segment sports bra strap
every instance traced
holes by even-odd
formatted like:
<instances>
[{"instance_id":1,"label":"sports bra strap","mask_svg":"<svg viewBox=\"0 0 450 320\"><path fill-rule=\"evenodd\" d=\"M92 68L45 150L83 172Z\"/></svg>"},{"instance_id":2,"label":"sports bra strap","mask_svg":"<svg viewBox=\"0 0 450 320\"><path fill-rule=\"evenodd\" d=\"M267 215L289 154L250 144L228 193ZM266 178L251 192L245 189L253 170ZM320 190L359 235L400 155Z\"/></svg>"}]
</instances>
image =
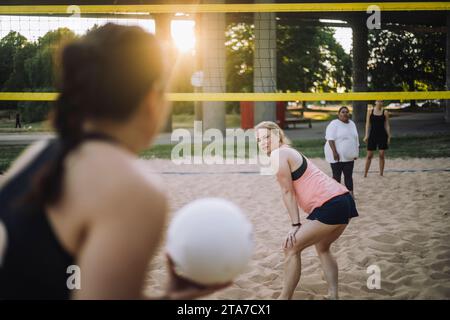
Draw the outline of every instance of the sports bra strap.
<instances>
[{"instance_id":1,"label":"sports bra strap","mask_svg":"<svg viewBox=\"0 0 450 320\"><path fill-rule=\"evenodd\" d=\"M118 143L117 139L111 136L104 133L98 132L87 132L82 135L82 141L91 140L100 140L102 141L114 143L114 144Z\"/></svg>"},{"instance_id":2,"label":"sports bra strap","mask_svg":"<svg viewBox=\"0 0 450 320\"><path fill-rule=\"evenodd\" d=\"M305 157L300 153L301 156L303 161L302 162L301 166L297 169L295 171L291 172L291 176L293 181L298 180L305 172L307 168L307 161Z\"/></svg>"}]
</instances>

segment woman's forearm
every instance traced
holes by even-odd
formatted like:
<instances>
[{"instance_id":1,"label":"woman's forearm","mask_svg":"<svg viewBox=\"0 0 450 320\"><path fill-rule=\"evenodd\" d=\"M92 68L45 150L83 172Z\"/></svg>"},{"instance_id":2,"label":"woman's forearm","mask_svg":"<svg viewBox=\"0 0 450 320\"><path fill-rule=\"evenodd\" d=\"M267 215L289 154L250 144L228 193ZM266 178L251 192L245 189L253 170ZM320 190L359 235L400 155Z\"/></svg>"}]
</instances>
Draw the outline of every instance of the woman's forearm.
<instances>
[{"instance_id":1,"label":"woman's forearm","mask_svg":"<svg viewBox=\"0 0 450 320\"><path fill-rule=\"evenodd\" d=\"M328 140L330 147L332 150L333 154L336 154L337 153L336 144L335 146L335 141L333 140Z\"/></svg>"},{"instance_id":2,"label":"woman's forearm","mask_svg":"<svg viewBox=\"0 0 450 320\"><path fill-rule=\"evenodd\" d=\"M285 190L283 193L283 201L285 205L289 215L291 219L292 224L296 224L300 222L299 211L295 196L292 190Z\"/></svg>"}]
</instances>

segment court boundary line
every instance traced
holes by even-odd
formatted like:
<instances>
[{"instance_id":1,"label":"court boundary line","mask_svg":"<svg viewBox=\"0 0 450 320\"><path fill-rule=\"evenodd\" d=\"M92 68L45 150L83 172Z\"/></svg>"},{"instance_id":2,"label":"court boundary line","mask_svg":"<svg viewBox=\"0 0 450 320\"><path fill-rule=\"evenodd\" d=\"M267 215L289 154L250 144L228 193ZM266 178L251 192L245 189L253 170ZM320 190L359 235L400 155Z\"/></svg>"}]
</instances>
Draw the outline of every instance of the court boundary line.
<instances>
[{"instance_id":1,"label":"court boundary line","mask_svg":"<svg viewBox=\"0 0 450 320\"><path fill-rule=\"evenodd\" d=\"M256 175L260 175L260 171L240 171L218 172L209 172L211 171L203 172L185 172L187 171L182 172L160 171L154 171L150 172L154 174L169 175L218 175L237 174ZM389 172L394 173L413 173L436 172L450 172L450 168L438 168L434 169L385 169L384 172L389 173ZM355 173L363 173L363 171L352 171ZM369 173L375 173L379 171L369 171Z\"/></svg>"}]
</instances>

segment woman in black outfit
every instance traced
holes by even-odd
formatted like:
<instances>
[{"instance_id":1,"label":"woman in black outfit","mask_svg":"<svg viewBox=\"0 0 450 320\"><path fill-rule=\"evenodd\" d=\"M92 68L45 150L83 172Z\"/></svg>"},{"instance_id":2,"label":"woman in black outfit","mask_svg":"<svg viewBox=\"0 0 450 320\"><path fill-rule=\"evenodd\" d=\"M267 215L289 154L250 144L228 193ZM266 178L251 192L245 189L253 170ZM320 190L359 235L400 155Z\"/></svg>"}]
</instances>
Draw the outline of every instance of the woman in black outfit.
<instances>
[{"instance_id":1,"label":"woman in black outfit","mask_svg":"<svg viewBox=\"0 0 450 320\"><path fill-rule=\"evenodd\" d=\"M379 151L379 160L380 176L383 176L385 161L385 150L387 150L391 139L389 119L389 113L384 111L383 105L383 101L377 100L375 103L375 107L368 110L367 114L365 132L365 136L363 140L367 145L367 154L364 177L367 177L374 151L378 149Z\"/></svg>"}]
</instances>

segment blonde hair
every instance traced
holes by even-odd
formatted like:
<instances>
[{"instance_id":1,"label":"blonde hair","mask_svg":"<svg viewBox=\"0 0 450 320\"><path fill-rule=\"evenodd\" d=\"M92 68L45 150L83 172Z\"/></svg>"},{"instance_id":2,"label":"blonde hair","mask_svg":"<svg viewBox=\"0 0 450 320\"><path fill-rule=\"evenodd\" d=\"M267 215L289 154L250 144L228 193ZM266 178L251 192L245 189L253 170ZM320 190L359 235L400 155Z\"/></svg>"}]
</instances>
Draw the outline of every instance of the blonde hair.
<instances>
[{"instance_id":1,"label":"blonde hair","mask_svg":"<svg viewBox=\"0 0 450 320\"><path fill-rule=\"evenodd\" d=\"M274 130L276 131L280 139L279 141L281 145L282 144L290 145L291 141L287 138L284 132L279 126L277 123L270 121L263 121L254 127L255 131L255 132L259 129L266 129L270 131Z\"/></svg>"}]
</instances>

